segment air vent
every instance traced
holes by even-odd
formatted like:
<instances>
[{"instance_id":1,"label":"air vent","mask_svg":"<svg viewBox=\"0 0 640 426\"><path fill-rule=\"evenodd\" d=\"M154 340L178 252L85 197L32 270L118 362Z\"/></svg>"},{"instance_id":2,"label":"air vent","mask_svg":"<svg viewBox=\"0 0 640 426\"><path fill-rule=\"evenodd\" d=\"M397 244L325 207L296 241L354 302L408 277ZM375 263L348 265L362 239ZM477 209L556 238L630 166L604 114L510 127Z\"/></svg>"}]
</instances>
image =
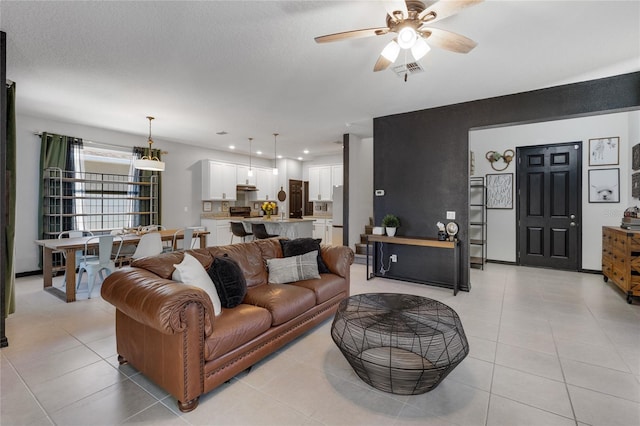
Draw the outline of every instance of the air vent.
<instances>
[{"instance_id":1,"label":"air vent","mask_svg":"<svg viewBox=\"0 0 640 426\"><path fill-rule=\"evenodd\" d=\"M404 78L406 73L407 74L411 75L419 73L424 72L424 70L419 63L415 62L411 62L405 64L399 65L391 68L394 73L399 77Z\"/></svg>"}]
</instances>

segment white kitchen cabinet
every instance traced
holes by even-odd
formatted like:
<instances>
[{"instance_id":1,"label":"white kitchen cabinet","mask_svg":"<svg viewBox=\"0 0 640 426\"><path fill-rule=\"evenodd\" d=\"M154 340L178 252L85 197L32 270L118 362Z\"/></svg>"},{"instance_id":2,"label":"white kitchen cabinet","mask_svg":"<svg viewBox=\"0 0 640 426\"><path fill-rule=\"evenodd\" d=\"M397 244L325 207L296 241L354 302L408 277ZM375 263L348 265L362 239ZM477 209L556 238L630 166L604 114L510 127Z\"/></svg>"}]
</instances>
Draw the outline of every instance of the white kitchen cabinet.
<instances>
[{"instance_id":1,"label":"white kitchen cabinet","mask_svg":"<svg viewBox=\"0 0 640 426\"><path fill-rule=\"evenodd\" d=\"M257 168L253 171L257 174L256 186L258 190L257 193L257 200L276 200L275 187L276 176L273 173L272 169Z\"/></svg>"},{"instance_id":2,"label":"white kitchen cabinet","mask_svg":"<svg viewBox=\"0 0 640 426\"><path fill-rule=\"evenodd\" d=\"M313 233L312 235L314 239L322 239L321 243L332 245L332 219L324 218L314 218L313 227Z\"/></svg>"},{"instance_id":3,"label":"white kitchen cabinet","mask_svg":"<svg viewBox=\"0 0 640 426\"><path fill-rule=\"evenodd\" d=\"M309 201L331 201L332 191L332 166L314 166L309 168Z\"/></svg>"},{"instance_id":4,"label":"white kitchen cabinet","mask_svg":"<svg viewBox=\"0 0 640 426\"><path fill-rule=\"evenodd\" d=\"M232 235L230 224L231 220L229 219L201 219L201 226L204 226L209 233L207 236L207 246L217 246L230 244Z\"/></svg>"},{"instance_id":5,"label":"white kitchen cabinet","mask_svg":"<svg viewBox=\"0 0 640 426\"><path fill-rule=\"evenodd\" d=\"M331 166L332 178L332 186L339 186L343 185L343 165L333 165Z\"/></svg>"},{"instance_id":6,"label":"white kitchen cabinet","mask_svg":"<svg viewBox=\"0 0 640 426\"><path fill-rule=\"evenodd\" d=\"M236 174L237 166L233 164L215 162L210 160L202 160L202 200L236 200L236 191L237 179Z\"/></svg>"},{"instance_id":7,"label":"white kitchen cabinet","mask_svg":"<svg viewBox=\"0 0 640 426\"><path fill-rule=\"evenodd\" d=\"M255 167L252 168L253 172L253 176L250 177L248 176L249 166L237 165L236 174L236 181L237 185L256 185L256 174Z\"/></svg>"}]
</instances>

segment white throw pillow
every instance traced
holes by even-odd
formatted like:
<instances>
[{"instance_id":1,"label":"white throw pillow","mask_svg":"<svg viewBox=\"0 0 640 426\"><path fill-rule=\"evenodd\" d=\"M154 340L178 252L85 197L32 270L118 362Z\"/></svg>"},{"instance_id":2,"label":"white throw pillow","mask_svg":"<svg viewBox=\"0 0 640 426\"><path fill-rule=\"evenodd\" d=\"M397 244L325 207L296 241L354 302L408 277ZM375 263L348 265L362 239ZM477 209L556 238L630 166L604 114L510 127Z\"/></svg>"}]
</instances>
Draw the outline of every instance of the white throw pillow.
<instances>
[{"instance_id":1,"label":"white throw pillow","mask_svg":"<svg viewBox=\"0 0 640 426\"><path fill-rule=\"evenodd\" d=\"M180 264L174 264L175 269L172 275L172 279L175 281L191 285L201 288L209 295L214 308L214 313L217 317L221 312L221 303L215 286L207 272L199 261L188 253L185 253L183 260Z\"/></svg>"},{"instance_id":2,"label":"white throw pillow","mask_svg":"<svg viewBox=\"0 0 640 426\"><path fill-rule=\"evenodd\" d=\"M291 257L267 259L267 266L269 271L268 282L274 284L282 284L309 279L320 279L317 260L318 250L301 255Z\"/></svg>"}]
</instances>

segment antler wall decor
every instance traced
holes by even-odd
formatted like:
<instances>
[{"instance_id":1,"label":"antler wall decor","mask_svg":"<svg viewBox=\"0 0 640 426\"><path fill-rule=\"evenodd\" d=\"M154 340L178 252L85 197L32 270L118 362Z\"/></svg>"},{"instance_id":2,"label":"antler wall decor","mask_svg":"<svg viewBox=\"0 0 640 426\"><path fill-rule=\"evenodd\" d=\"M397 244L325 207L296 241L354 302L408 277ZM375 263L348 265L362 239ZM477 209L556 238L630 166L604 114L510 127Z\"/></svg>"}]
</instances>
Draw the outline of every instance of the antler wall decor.
<instances>
[{"instance_id":1,"label":"antler wall decor","mask_svg":"<svg viewBox=\"0 0 640 426\"><path fill-rule=\"evenodd\" d=\"M493 169L497 171L504 171L508 167L510 163L513 159L515 154L513 150L507 149L501 154L496 151L488 151L486 154L486 159L490 162ZM504 167L500 169L496 168L495 163L502 159L504 163Z\"/></svg>"}]
</instances>

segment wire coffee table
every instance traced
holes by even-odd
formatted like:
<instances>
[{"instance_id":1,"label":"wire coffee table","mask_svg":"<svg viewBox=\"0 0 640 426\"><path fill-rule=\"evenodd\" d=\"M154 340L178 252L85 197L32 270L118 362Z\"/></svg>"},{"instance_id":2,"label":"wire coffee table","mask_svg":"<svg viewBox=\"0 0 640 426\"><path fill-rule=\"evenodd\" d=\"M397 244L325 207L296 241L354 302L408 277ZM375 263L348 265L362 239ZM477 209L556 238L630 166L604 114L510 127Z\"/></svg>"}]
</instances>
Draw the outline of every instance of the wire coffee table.
<instances>
[{"instance_id":1,"label":"wire coffee table","mask_svg":"<svg viewBox=\"0 0 640 426\"><path fill-rule=\"evenodd\" d=\"M340 303L331 328L332 338L358 376L365 382L377 389L391 393L408 395L425 393L436 387L469 353L469 346L460 320L456 312L448 306L436 300L413 295L390 293L368 293L349 297Z\"/></svg>"}]
</instances>

